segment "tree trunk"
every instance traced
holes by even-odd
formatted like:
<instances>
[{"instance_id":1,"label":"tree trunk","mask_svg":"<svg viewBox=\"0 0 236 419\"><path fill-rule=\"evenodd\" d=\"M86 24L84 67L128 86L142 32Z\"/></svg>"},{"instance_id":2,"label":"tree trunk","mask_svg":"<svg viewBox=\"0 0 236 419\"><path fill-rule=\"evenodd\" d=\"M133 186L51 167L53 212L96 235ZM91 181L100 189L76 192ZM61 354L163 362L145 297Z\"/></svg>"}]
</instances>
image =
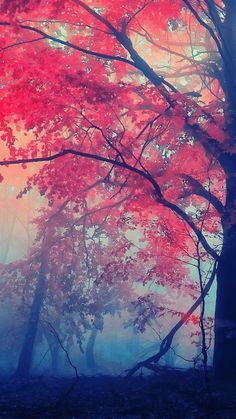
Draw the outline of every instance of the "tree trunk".
<instances>
[{"instance_id":1,"label":"tree trunk","mask_svg":"<svg viewBox=\"0 0 236 419\"><path fill-rule=\"evenodd\" d=\"M215 316L215 343L213 361L215 376L220 379L231 380L236 380L236 156L235 152L236 130L236 31L235 27L236 11L236 0L224 0L225 8L225 19L222 25L222 30L221 34L223 55L223 73L225 84L226 107L225 112L226 131L231 142L219 158L219 161L226 175L226 200L224 212L222 219L223 235L223 245L218 266L217 277L217 290Z\"/></svg>"},{"instance_id":2,"label":"tree trunk","mask_svg":"<svg viewBox=\"0 0 236 419\"><path fill-rule=\"evenodd\" d=\"M236 225L232 225L225 235L224 243L218 267L217 286L217 292L215 318L215 344L213 364L214 366L215 376L220 379L233 380L235 381L236 375Z\"/></svg>"},{"instance_id":3,"label":"tree trunk","mask_svg":"<svg viewBox=\"0 0 236 419\"><path fill-rule=\"evenodd\" d=\"M86 350L86 359L87 367L91 372L95 370L96 369L96 365L94 355L94 347L98 331L99 330L95 327L97 326L93 326L87 343Z\"/></svg>"},{"instance_id":4,"label":"tree trunk","mask_svg":"<svg viewBox=\"0 0 236 419\"><path fill-rule=\"evenodd\" d=\"M215 343L213 363L215 374L217 378L235 381L236 373L236 179L234 174L230 175L228 173L226 184L227 191L225 209L222 219L223 233L223 245L218 266L217 277L217 289L215 319ZM232 166L236 157L232 154L230 165L228 161L225 167L225 171L229 173L229 170Z\"/></svg>"},{"instance_id":5,"label":"tree trunk","mask_svg":"<svg viewBox=\"0 0 236 419\"><path fill-rule=\"evenodd\" d=\"M32 364L34 347L38 326L40 315L41 310L45 295L46 282L45 279L47 265L45 256L42 256L42 260L36 288L31 308L29 321L27 327L21 351L18 362L18 365L15 374L16 377L24 378L28 378L30 374Z\"/></svg>"},{"instance_id":6,"label":"tree trunk","mask_svg":"<svg viewBox=\"0 0 236 419\"><path fill-rule=\"evenodd\" d=\"M236 11L236 4L235 0L225 0L225 19L221 29L220 35L222 39L223 67L224 86L226 102L226 107L225 112L226 122L228 129L231 133L235 134L236 126L235 127L236 119L236 31L235 27Z\"/></svg>"}]
</instances>

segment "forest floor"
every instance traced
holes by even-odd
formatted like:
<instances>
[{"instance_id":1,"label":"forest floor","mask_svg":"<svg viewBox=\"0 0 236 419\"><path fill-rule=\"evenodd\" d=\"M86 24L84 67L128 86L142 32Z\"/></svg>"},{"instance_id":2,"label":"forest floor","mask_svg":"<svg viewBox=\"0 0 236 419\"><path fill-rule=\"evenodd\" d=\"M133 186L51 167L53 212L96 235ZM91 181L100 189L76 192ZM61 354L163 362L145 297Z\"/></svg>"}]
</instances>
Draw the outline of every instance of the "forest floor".
<instances>
[{"instance_id":1,"label":"forest floor","mask_svg":"<svg viewBox=\"0 0 236 419\"><path fill-rule=\"evenodd\" d=\"M236 419L236 386L231 385L225 386L219 383L210 382L210 394L206 389L203 378L200 372L194 370L182 371L163 369L158 374L145 376L137 376L129 378L112 376L79 377L78 379L61 377L33 377L27 381L0 377L0 418L14 419L19 418L53 418L112 419L141 419L145 418L156 419L182 419L201 418Z\"/></svg>"}]
</instances>

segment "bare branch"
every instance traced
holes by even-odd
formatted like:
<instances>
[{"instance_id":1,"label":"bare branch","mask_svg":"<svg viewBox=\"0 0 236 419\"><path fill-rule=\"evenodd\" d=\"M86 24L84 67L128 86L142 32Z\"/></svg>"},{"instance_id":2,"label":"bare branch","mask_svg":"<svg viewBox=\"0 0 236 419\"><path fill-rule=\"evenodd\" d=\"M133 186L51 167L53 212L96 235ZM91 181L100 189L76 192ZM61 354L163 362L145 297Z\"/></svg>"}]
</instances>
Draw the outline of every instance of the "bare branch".
<instances>
[{"instance_id":1,"label":"bare branch","mask_svg":"<svg viewBox=\"0 0 236 419\"><path fill-rule=\"evenodd\" d=\"M36 38L30 40L15 42L17 43L10 44L2 48L0 48L0 51L3 51L11 48L17 46L25 44L33 43L44 39L46 38L43 36L42 37Z\"/></svg>"},{"instance_id":2,"label":"bare branch","mask_svg":"<svg viewBox=\"0 0 236 419\"><path fill-rule=\"evenodd\" d=\"M79 377L77 368L72 362L68 352L63 344L63 343L56 330L53 325L49 322L45 320L41 320L42 323L46 324L49 328L50 332L51 332L58 342L63 351L65 352L66 358L68 361L70 366L74 369L76 378L78 379Z\"/></svg>"},{"instance_id":3,"label":"bare branch","mask_svg":"<svg viewBox=\"0 0 236 419\"><path fill-rule=\"evenodd\" d=\"M167 353L171 346L174 337L178 330L183 326L193 313L199 306L202 302L203 298L205 298L211 287L214 281L217 269L217 262L215 262L210 278L207 283L202 293L181 319L177 323L166 336L163 340L161 344L159 352L145 360L140 362L130 369L127 375L128 377L133 375L138 369L143 368L154 369L155 367L152 363L158 363L161 358Z\"/></svg>"},{"instance_id":4,"label":"bare branch","mask_svg":"<svg viewBox=\"0 0 236 419\"><path fill-rule=\"evenodd\" d=\"M221 44L214 31L199 15L192 5L190 4L189 0L183 0L186 5L191 12L195 17L198 22L209 32L213 40L214 40L222 59L224 59L224 55Z\"/></svg>"}]
</instances>

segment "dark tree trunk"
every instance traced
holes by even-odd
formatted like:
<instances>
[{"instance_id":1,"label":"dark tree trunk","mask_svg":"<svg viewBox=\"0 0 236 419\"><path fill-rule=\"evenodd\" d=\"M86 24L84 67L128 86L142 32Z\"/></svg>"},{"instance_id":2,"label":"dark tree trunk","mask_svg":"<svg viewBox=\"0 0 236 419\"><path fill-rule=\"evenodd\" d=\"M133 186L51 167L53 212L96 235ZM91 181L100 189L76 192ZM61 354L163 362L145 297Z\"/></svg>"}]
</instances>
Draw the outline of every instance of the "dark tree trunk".
<instances>
[{"instance_id":1,"label":"dark tree trunk","mask_svg":"<svg viewBox=\"0 0 236 419\"><path fill-rule=\"evenodd\" d=\"M94 355L94 348L98 330L96 327L97 326L93 326L87 343L86 350L86 360L87 366L90 371L94 371L96 369L96 365Z\"/></svg>"},{"instance_id":2,"label":"dark tree trunk","mask_svg":"<svg viewBox=\"0 0 236 419\"><path fill-rule=\"evenodd\" d=\"M223 235L223 245L218 265L217 276L217 289L215 319L215 342L213 363L215 375L218 378L228 380L235 380L236 374L236 176L236 156L228 154L226 159L224 155L223 166L227 176L226 185L226 200L224 213L222 217Z\"/></svg>"},{"instance_id":3,"label":"dark tree trunk","mask_svg":"<svg viewBox=\"0 0 236 419\"><path fill-rule=\"evenodd\" d=\"M225 116L226 126L226 133L228 134L229 142L223 154L219 157L219 161L226 175L226 200L224 213L222 217L223 235L223 245L218 266L217 279L217 289L215 319L215 342L213 362L215 376L220 379L231 380L236 380L236 156L235 152L236 136L236 33L235 29L236 9L236 0L224 0L226 13L224 22L221 29L220 36L222 40L223 62L223 72L226 102Z\"/></svg>"},{"instance_id":4,"label":"dark tree trunk","mask_svg":"<svg viewBox=\"0 0 236 419\"><path fill-rule=\"evenodd\" d=\"M235 381L236 377L236 225L232 225L225 235L223 248L219 263L217 281L217 293L215 319L215 341L214 360L213 360L215 375L217 378Z\"/></svg>"},{"instance_id":5,"label":"dark tree trunk","mask_svg":"<svg viewBox=\"0 0 236 419\"><path fill-rule=\"evenodd\" d=\"M44 255L42 259L38 280L30 312L30 316L26 331L24 338L23 344L19 358L17 368L15 374L16 377L27 378L30 374L32 364L35 340L37 332L40 314L45 295L45 291L46 285L45 276L47 267L46 258Z\"/></svg>"}]
</instances>

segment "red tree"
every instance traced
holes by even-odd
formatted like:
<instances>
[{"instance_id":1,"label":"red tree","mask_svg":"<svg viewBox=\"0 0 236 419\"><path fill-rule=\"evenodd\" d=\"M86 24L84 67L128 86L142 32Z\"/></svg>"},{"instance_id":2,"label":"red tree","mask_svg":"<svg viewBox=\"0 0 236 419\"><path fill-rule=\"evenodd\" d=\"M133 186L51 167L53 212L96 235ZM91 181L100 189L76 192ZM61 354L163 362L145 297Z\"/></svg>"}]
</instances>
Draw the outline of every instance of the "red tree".
<instances>
[{"instance_id":1,"label":"red tree","mask_svg":"<svg viewBox=\"0 0 236 419\"><path fill-rule=\"evenodd\" d=\"M144 218L149 218L153 228L149 233L150 245L156 255L159 241L163 247L180 259L187 253L194 255L193 239L197 240L201 249L201 258L207 255L218 263L217 276L218 282L216 306L214 367L218 377L235 377L236 367L235 351L236 347L235 332L236 308L235 253L236 249L235 230L235 179L236 83L235 74L236 56L233 23L236 16L236 6L234 0L185 0L115 1L99 0L96 5L78 0L58 1L15 0L2 2L1 15L2 80L1 85L1 123L2 139L10 153L1 164L25 164L29 162L47 162L36 175L29 179L26 191L36 184L42 194L46 194L50 204L64 195L75 202L75 211L81 203L78 194L78 190L91 190L91 184L96 187L93 191L98 198L111 200L117 194L130 197L121 220L125 224L135 217L137 225L142 225ZM175 281L177 287L179 278L174 272L164 277L165 282Z\"/></svg>"}]
</instances>

